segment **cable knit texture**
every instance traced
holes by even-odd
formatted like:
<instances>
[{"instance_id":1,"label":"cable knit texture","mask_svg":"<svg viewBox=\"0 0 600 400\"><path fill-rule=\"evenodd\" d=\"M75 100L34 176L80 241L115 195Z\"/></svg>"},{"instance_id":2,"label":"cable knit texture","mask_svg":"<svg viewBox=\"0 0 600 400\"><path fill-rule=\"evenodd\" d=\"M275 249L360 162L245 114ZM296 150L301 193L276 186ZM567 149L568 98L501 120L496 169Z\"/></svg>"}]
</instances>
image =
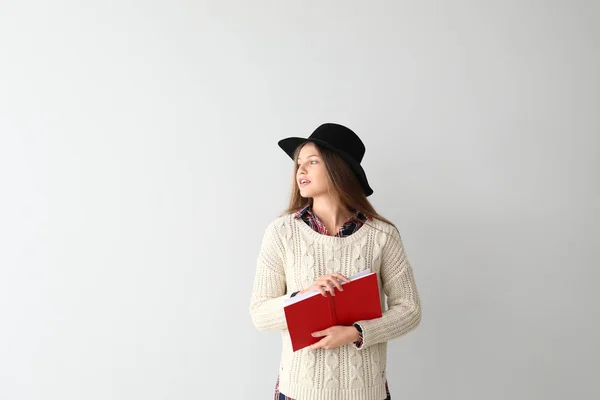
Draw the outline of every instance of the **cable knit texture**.
<instances>
[{"instance_id":1,"label":"cable knit texture","mask_svg":"<svg viewBox=\"0 0 600 400\"><path fill-rule=\"evenodd\" d=\"M265 230L257 262L254 284L249 310L255 327L262 331L282 331L282 345L279 390L292 398L304 400L381 400L386 398L385 382L386 378L387 341L405 334L417 327L421 319L421 306L411 266L406 256L399 231L390 224L377 220L369 221L353 234L346 237L325 236L314 231L303 222L290 214L278 218L271 222ZM333 349L312 349L306 348L293 353L283 308L284 299L289 298L293 292L308 287L321 275L335 273L350 276L368 268L377 273L383 314L379 319L356 321L363 330L363 345L359 348L352 343Z\"/></svg>"}]
</instances>

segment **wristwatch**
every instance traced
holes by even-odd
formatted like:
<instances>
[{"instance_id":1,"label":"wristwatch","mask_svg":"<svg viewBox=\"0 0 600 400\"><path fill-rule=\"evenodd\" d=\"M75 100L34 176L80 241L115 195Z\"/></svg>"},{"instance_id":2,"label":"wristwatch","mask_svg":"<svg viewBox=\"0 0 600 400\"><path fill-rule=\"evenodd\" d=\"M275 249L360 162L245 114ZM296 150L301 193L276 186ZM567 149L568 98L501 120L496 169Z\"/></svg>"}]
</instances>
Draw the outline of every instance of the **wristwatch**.
<instances>
[{"instance_id":1,"label":"wristwatch","mask_svg":"<svg viewBox=\"0 0 600 400\"><path fill-rule=\"evenodd\" d=\"M354 323L353 326L356 328L359 333L359 340L353 343L357 346L358 347L360 347L362 345L363 341L363 332L361 327L358 323Z\"/></svg>"}]
</instances>

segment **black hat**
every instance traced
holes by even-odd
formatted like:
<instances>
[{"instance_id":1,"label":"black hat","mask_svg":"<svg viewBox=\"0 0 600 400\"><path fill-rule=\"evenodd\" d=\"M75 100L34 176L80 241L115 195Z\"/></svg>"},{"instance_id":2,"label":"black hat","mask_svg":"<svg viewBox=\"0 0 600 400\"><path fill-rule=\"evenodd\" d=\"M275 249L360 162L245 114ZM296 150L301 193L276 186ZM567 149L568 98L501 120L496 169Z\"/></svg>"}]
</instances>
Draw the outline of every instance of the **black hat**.
<instances>
[{"instance_id":1,"label":"black hat","mask_svg":"<svg viewBox=\"0 0 600 400\"><path fill-rule=\"evenodd\" d=\"M291 137L280 140L277 144L294 160L294 153L297 147L306 142L312 142L331 150L339 155L347 162L354 172L361 185L366 196L370 196L373 192L368 183L366 175L360 163L365 153L365 146L359 137L350 129L344 126L333 123L324 123L318 127L308 138Z\"/></svg>"}]
</instances>

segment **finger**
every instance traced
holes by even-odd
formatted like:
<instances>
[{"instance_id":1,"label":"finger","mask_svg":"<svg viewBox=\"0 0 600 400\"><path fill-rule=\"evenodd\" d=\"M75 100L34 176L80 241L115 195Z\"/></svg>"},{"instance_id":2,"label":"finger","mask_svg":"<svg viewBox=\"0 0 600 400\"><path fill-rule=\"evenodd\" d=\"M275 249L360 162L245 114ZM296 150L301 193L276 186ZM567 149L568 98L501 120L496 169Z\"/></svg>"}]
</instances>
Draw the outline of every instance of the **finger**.
<instances>
[{"instance_id":1,"label":"finger","mask_svg":"<svg viewBox=\"0 0 600 400\"><path fill-rule=\"evenodd\" d=\"M337 288L341 291L343 291L343 289L340 280L338 278L337 274L333 274L331 280Z\"/></svg>"},{"instance_id":2,"label":"finger","mask_svg":"<svg viewBox=\"0 0 600 400\"><path fill-rule=\"evenodd\" d=\"M311 346L312 349L324 349L328 350L337 347L329 343L329 340L326 339L328 338L323 338L318 342L312 345Z\"/></svg>"},{"instance_id":3,"label":"finger","mask_svg":"<svg viewBox=\"0 0 600 400\"><path fill-rule=\"evenodd\" d=\"M320 285L315 285L316 287L315 289L319 291L325 298L326 296L326 292L324 288Z\"/></svg>"},{"instance_id":4,"label":"finger","mask_svg":"<svg viewBox=\"0 0 600 400\"><path fill-rule=\"evenodd\" d=\"M345 275L337 274L337 273L333 275L340 279L348 283L349 281L350 283L350 279L344 276Z\"/></svg>"},{"instance_id":5,"label":"finger","mask_svg":"<svg viewBox=\"0 0 600 400\"><path fill-rule=\"evenodd\" d=\"M318 291L324 296L326 296L326 294L321 285L320 285L315 282L313 285L311 285L307 291Z\"/></svg>"},{"instance_id":6,"label":"finger","mask_svg":"<svg viewBox=\"0 0 600 400\"><path fill-rule=\"evenodd\" d=\"M334 283L330 280L328 280L326 284L330 291L333 296L335 296L335 287Z\"/></svg>"},{"instance_id":7,"label":"finger","mask_svg":"<svg viewBox=\"0 0 600 400\"><path fill-rule=\"evenodd\" d=\"M327 338L324 338L311 345L310 344L310 348L314 350L314 349L325 348L327 345Z\"/></svg>"},{"instance_id":8,"label":"finger","mask_svg":"<svg viewBox=\"0 0 600 400\"><path fill-rule=\"evenodd\" d=\"M331 331L330 330L329 328L321 331L313 332L312 335L314 337L321 337L329 335Z\"/></svg>"},{"instance_id":9,"label":"finger","mask_svg":"<svg viewBox=\"0 0 600 400\"><path fill-rule=\"evenodd\" d=\"M330 278L330 276L329 275L325 275L320 277L315 281L315 285L316 284L324 285Z\"/></svg>"}]
</instances>

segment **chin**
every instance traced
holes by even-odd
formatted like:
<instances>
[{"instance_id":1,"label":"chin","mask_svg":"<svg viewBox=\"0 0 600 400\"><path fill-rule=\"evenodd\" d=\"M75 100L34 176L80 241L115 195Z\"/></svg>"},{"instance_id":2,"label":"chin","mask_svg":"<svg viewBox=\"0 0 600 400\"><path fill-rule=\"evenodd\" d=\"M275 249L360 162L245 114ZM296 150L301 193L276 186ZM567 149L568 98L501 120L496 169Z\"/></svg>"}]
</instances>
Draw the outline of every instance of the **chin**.
<instances>
[{"instance_id":1,"label":"chin","mask_svg":"<svg viewBox=\"0 0 600 400\"><path fill-rule=\"evenodd\" d=\"M323 195L324 193L313 191L301 191L300 194L302 197L307 198L314 198L320 195Z\"/></svg>"},{"instance_id":2,"label":"chin","mask_svg":"<svg viewBox=\"0 0 600 400\"><path fill-rule=\"evenodd\" d=\"M308 190L310 191L303 190L299 190L299 192L300 196L305 198L312 197L312 191Z\"/></svg>"}]
</instances>

